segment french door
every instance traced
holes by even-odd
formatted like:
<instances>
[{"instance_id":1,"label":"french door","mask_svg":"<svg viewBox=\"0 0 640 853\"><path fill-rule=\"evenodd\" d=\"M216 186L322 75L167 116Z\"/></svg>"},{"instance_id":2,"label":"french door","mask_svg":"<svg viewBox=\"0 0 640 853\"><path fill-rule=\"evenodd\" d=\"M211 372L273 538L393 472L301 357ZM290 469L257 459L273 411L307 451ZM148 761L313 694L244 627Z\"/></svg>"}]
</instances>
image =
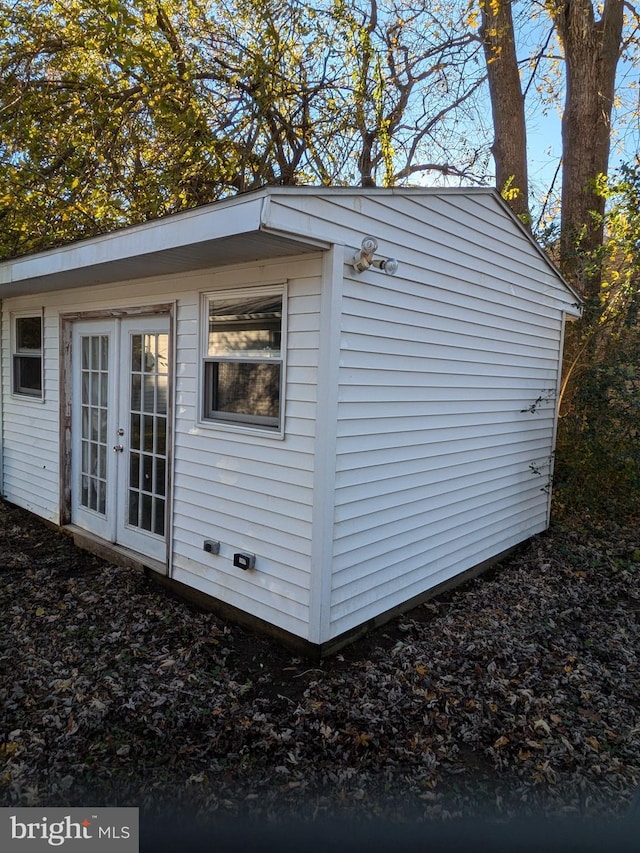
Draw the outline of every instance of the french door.
<instances>
[{"instance_id":1,"label":"french door","mask_svg":"<svg viewBox=\"0 0 640 853\"><path fill-rule=\"evenodd\" d=\"M71 510L73 523L103 538L164 562L166 558L168 426L169 410L169 318L165 316L79 321L74 323L72 337L72 481Z\"/></svg>"}]
</instances>

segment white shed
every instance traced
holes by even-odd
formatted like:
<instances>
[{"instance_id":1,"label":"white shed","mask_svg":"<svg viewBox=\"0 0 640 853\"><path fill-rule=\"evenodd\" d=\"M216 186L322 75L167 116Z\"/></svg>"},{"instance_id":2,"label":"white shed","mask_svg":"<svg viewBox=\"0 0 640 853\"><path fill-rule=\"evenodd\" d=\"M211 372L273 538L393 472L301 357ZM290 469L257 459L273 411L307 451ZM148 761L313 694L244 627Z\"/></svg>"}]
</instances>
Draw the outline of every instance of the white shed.
<instances>
[{"instance_id":1,"label":"white shed","mask_svg":"<svg viewBox=\"0 0 640 853\"><path fill-rule=\"evenodd\" d=\"M272 187L0 264L2 311L2 494L7 500L67 529L86 545L145 566L171 586L203 597L239 621L263 626L303 649L325 652L489 562L547 526L564 321L580 314L579 300L494 191L486 189L345 189ZM376 237L379 248L355 269L354 258L368 235ZM398 258L395 276L379 268L386 258Z\"/></svg>"}]
</instances>

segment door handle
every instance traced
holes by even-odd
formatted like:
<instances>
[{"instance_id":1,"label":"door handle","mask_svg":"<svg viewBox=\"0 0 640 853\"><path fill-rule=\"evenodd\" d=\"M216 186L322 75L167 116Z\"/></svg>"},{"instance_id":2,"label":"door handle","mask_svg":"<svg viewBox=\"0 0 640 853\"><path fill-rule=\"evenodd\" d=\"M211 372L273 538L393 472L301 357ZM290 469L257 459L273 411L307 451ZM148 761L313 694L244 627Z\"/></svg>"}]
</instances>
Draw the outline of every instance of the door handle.
<instances>
[{"instance_id":1,"label":"door handle","mask_svg":"<svg viewBox=\"0 0 640 853\"><path fill-rule=\"evenodd\" d=\"M113 451L122 453L124 449L122 444L118 445L114 445L113 447Z\"/></svg>"}]
</instances>

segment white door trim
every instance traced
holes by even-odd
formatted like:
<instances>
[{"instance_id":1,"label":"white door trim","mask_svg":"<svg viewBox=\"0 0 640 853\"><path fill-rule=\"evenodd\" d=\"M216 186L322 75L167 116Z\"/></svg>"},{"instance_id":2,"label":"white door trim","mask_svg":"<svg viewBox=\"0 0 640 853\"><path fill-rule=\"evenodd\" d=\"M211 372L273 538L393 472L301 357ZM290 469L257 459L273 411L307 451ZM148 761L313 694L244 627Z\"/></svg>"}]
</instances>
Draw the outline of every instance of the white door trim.
<instances>
[{"instance_id":1,"label":"white door trim","mask_svg":"<svg viewBox=\"0 0 640 853\"><path fill-rule=\"evenodd\" d=\"M129 321L139 320L141 325L145 325L148 319L160 320L168 326L168 369L166 437L167 446L166 481L165 542L160 550L148 547L150 543L142 542L144 536L134 545L129 541L121 543L122 547L150 560L154 568L158 571L158 560L170 574L173 464L174 372L175 332L175 303L165 303L151 306L68 313L60 316L60 367L61 371L60 406L60 525L73 525L73 481L74 471L72 463L74 417L77 425L79 402L74 396L72 355L73 351L74 323L83 323L87 329L109 329L109 323L119 319L129 327ZM100 533L91 532L107 542L119 542L119 533L106 526ZM117 385L121 380L120 365L116 363L112 375ZM111 449L112 441L108 464L113 465L116 454ZM109 425L109 441L118 427ZM119 353L119 343L114 349ZM110 520L116 516L111 511Z\"/></svg>"}]
</instances>

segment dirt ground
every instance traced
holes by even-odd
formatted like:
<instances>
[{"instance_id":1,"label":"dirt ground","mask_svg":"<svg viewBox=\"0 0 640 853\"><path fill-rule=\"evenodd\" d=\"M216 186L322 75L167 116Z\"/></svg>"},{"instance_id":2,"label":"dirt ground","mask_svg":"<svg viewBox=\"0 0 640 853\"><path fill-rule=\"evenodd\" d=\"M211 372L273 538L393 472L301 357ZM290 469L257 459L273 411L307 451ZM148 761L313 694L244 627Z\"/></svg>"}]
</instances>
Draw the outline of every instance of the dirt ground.
<instances>
[{"instance_id":1,"label":"dirt ground","mask_svg":"<svg viewBox=\"0 0 640 853\"><path fill-rule=\"evenodd\" d=\"M419 607L318 665L300 658L275 643L174 598L139 572L111 565L76 548L70 539L17 508L0 503L0 587L2 618L0 640L0 806L138 806L144 815L166 815L174 811L208 819L253 817L266 820L371 817L395 821L524 816L618 818L627 815L640 775L640 535L632 524L615 528L587 521L573 530L558 526L529 542L491 572Z\"/></svg>"}]
</instances>

